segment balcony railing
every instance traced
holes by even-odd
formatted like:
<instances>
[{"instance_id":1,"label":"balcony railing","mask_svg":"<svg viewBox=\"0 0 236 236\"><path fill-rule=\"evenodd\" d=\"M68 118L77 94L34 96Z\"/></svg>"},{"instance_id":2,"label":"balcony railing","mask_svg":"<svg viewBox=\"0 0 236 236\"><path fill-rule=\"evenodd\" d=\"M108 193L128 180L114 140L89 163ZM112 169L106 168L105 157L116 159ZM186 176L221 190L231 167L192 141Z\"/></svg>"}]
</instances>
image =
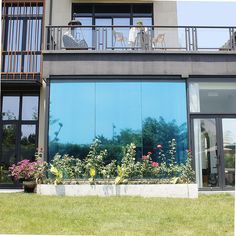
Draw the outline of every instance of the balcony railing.
<instances>
[{"instance_id":1,"label":"balcony railing","mask_svg":"<svg viewBox=\"0 0 236 236\"><path fill-rule=\"evenodd\" d=\"M47 41L45 50L84 50L107 51L117 50L115 51L125 51L129 50L136 51L184 51L188 52L195 51L231 51L236 49L236 27L208 27L198 26L194 27L182 26L94 26L47 26L46 29L47 34L46 37Z\"/></svg>"}]
</instances>

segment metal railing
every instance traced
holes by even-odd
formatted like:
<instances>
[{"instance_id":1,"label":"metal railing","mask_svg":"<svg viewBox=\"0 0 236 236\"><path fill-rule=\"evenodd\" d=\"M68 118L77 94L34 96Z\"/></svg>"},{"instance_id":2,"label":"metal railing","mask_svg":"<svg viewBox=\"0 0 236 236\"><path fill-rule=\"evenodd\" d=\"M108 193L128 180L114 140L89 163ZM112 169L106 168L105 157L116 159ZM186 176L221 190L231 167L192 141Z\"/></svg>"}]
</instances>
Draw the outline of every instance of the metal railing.
<instances>
[{"instance_id":1,"label":"metal railing","mask_svg":"<svg viewBox=\"0 0 236 236\"><path fill-rule=\"evenodd\" d=\"M46 26L46 39L45 50L94 50L98 51L115 50L139 50L152 51L156 50L175 51L231 51L236 49L236 27L224 27L184 26L97 26L93 25L91 26Z\"/></svg>"}]
</instances>

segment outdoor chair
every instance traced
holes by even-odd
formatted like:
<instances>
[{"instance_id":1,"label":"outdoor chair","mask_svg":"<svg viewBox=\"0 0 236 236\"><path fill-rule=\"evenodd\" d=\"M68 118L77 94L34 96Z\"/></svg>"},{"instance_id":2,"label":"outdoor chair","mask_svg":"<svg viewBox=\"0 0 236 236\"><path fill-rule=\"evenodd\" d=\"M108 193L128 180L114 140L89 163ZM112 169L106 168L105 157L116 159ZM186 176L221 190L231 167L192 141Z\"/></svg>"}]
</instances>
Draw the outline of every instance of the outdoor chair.
<instances>
[{"instance_id":1,"label":"outdoor chair","mask_svg":"<svg viewBox=\"0 0 236 236\"><path fill-rule=\"evenodd\" d=\"M88 45L84 38L77 40L69 31L67 32L63 35L63 40L64 48L67 50L79 49L88 50Z\"/></svg>"},{"instance_id":2,"label":"outdoor chair","mask_svg":"<svg viewBox=\"0 0 236 236\"><path fill-rule=\"evenodd\" d=\"M126 45L126 39L123 34L122 32L118 32L114 30L113 31L114 43L114 47L118 41L119 42L120 42L122 47L125 47Z\"/></svg>"},{"instance_id":3,"label":"outdoor chair","mask_svg":"<svg viewBox=\"0 0 236 236\"><path fill-rule=\"evenodd\" d=\"M159 44L161 47L161 49L165 49L166 47L165 38L165 34L158 34L157 36L152 39L152 45L154 49L159 47L158 46Z\"/></svg>"},{"instance_id":4,"label":"outdoor chair","mask_svg":"<svg viewBox=\"0 0 236 236\"><path fill-rule=\"evenodd\" d=\"M71 34L67 33L66 32L63 36L63 42L65 49L78 49L79 47L79 43Z\"/></svg>"}]
</instances>

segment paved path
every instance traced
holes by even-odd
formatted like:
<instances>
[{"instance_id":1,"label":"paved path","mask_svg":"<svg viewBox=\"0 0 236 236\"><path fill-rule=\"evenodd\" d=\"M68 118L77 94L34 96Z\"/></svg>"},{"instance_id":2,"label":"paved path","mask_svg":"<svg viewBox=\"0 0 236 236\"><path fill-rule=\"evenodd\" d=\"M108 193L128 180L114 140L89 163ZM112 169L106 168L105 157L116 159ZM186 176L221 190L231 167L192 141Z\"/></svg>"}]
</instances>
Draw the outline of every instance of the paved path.
<instances>
[{"instance_id":1,"label":"paved path","mask_svg":"<svg viewBox=\"0 0 236 236\"><path fill-rule=\"evenodd\" d=\"M23 192L23 189L0 189L0 193L12 193Z\"/></svg>"},{"instance_id":2,"label":"paved path","mask_svg":"<svg viewBox=\"0 0 236 236\"><path fill-rule=\"evenodd\" d=\"M204 194L210 195L211 194L226 194L224 193L229 194L231 194L229 195L235 196L235 191L199 191L199 193L198 191L199 195Z\"/></svg>"}]
</instances>

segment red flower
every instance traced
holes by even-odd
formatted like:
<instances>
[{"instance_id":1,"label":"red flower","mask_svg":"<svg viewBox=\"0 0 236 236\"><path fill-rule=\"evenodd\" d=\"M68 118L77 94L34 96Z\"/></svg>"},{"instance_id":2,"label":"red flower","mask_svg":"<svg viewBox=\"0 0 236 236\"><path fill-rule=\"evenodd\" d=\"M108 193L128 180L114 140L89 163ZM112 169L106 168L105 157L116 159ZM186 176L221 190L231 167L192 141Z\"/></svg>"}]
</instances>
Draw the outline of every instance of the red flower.
<instances>
[{"instance_id":1,"label":"red flower","mask_svg":"<svg viewBox=\"0 0 236 236\"><path fill-rule=\"evenodd\" d=\"M148 156L144 156L146 155L142 156L142 160L148 160L149 159Z\"/></svg>"},{"instance_id":2,"label":"red flower","mask_svg":"<svg viewBox=\"0 0 236 236\"><path fill-rule=\"evenodd\" d=\"M152 152L148 152L148 155L152 155Z\"/></svg>"},{"instance_id":3,"label":"red flower","mask_svg":"<svg viewBox=\"0 0 236 236\"><path fill-rule=\"evenodd\" d=\"M152 167L158 167L160 165L156 162L152 162Z\"/></svg>"},{"instance_id":4,"label":"red flower","mask_svg":"<svg viewBox=\"0 0 236 236\"><path fill-rule=\"evenodd\" d=\"M158 144L157 147L157 148L162 149L162 145Z\"/></svg>"}]
</instances>

